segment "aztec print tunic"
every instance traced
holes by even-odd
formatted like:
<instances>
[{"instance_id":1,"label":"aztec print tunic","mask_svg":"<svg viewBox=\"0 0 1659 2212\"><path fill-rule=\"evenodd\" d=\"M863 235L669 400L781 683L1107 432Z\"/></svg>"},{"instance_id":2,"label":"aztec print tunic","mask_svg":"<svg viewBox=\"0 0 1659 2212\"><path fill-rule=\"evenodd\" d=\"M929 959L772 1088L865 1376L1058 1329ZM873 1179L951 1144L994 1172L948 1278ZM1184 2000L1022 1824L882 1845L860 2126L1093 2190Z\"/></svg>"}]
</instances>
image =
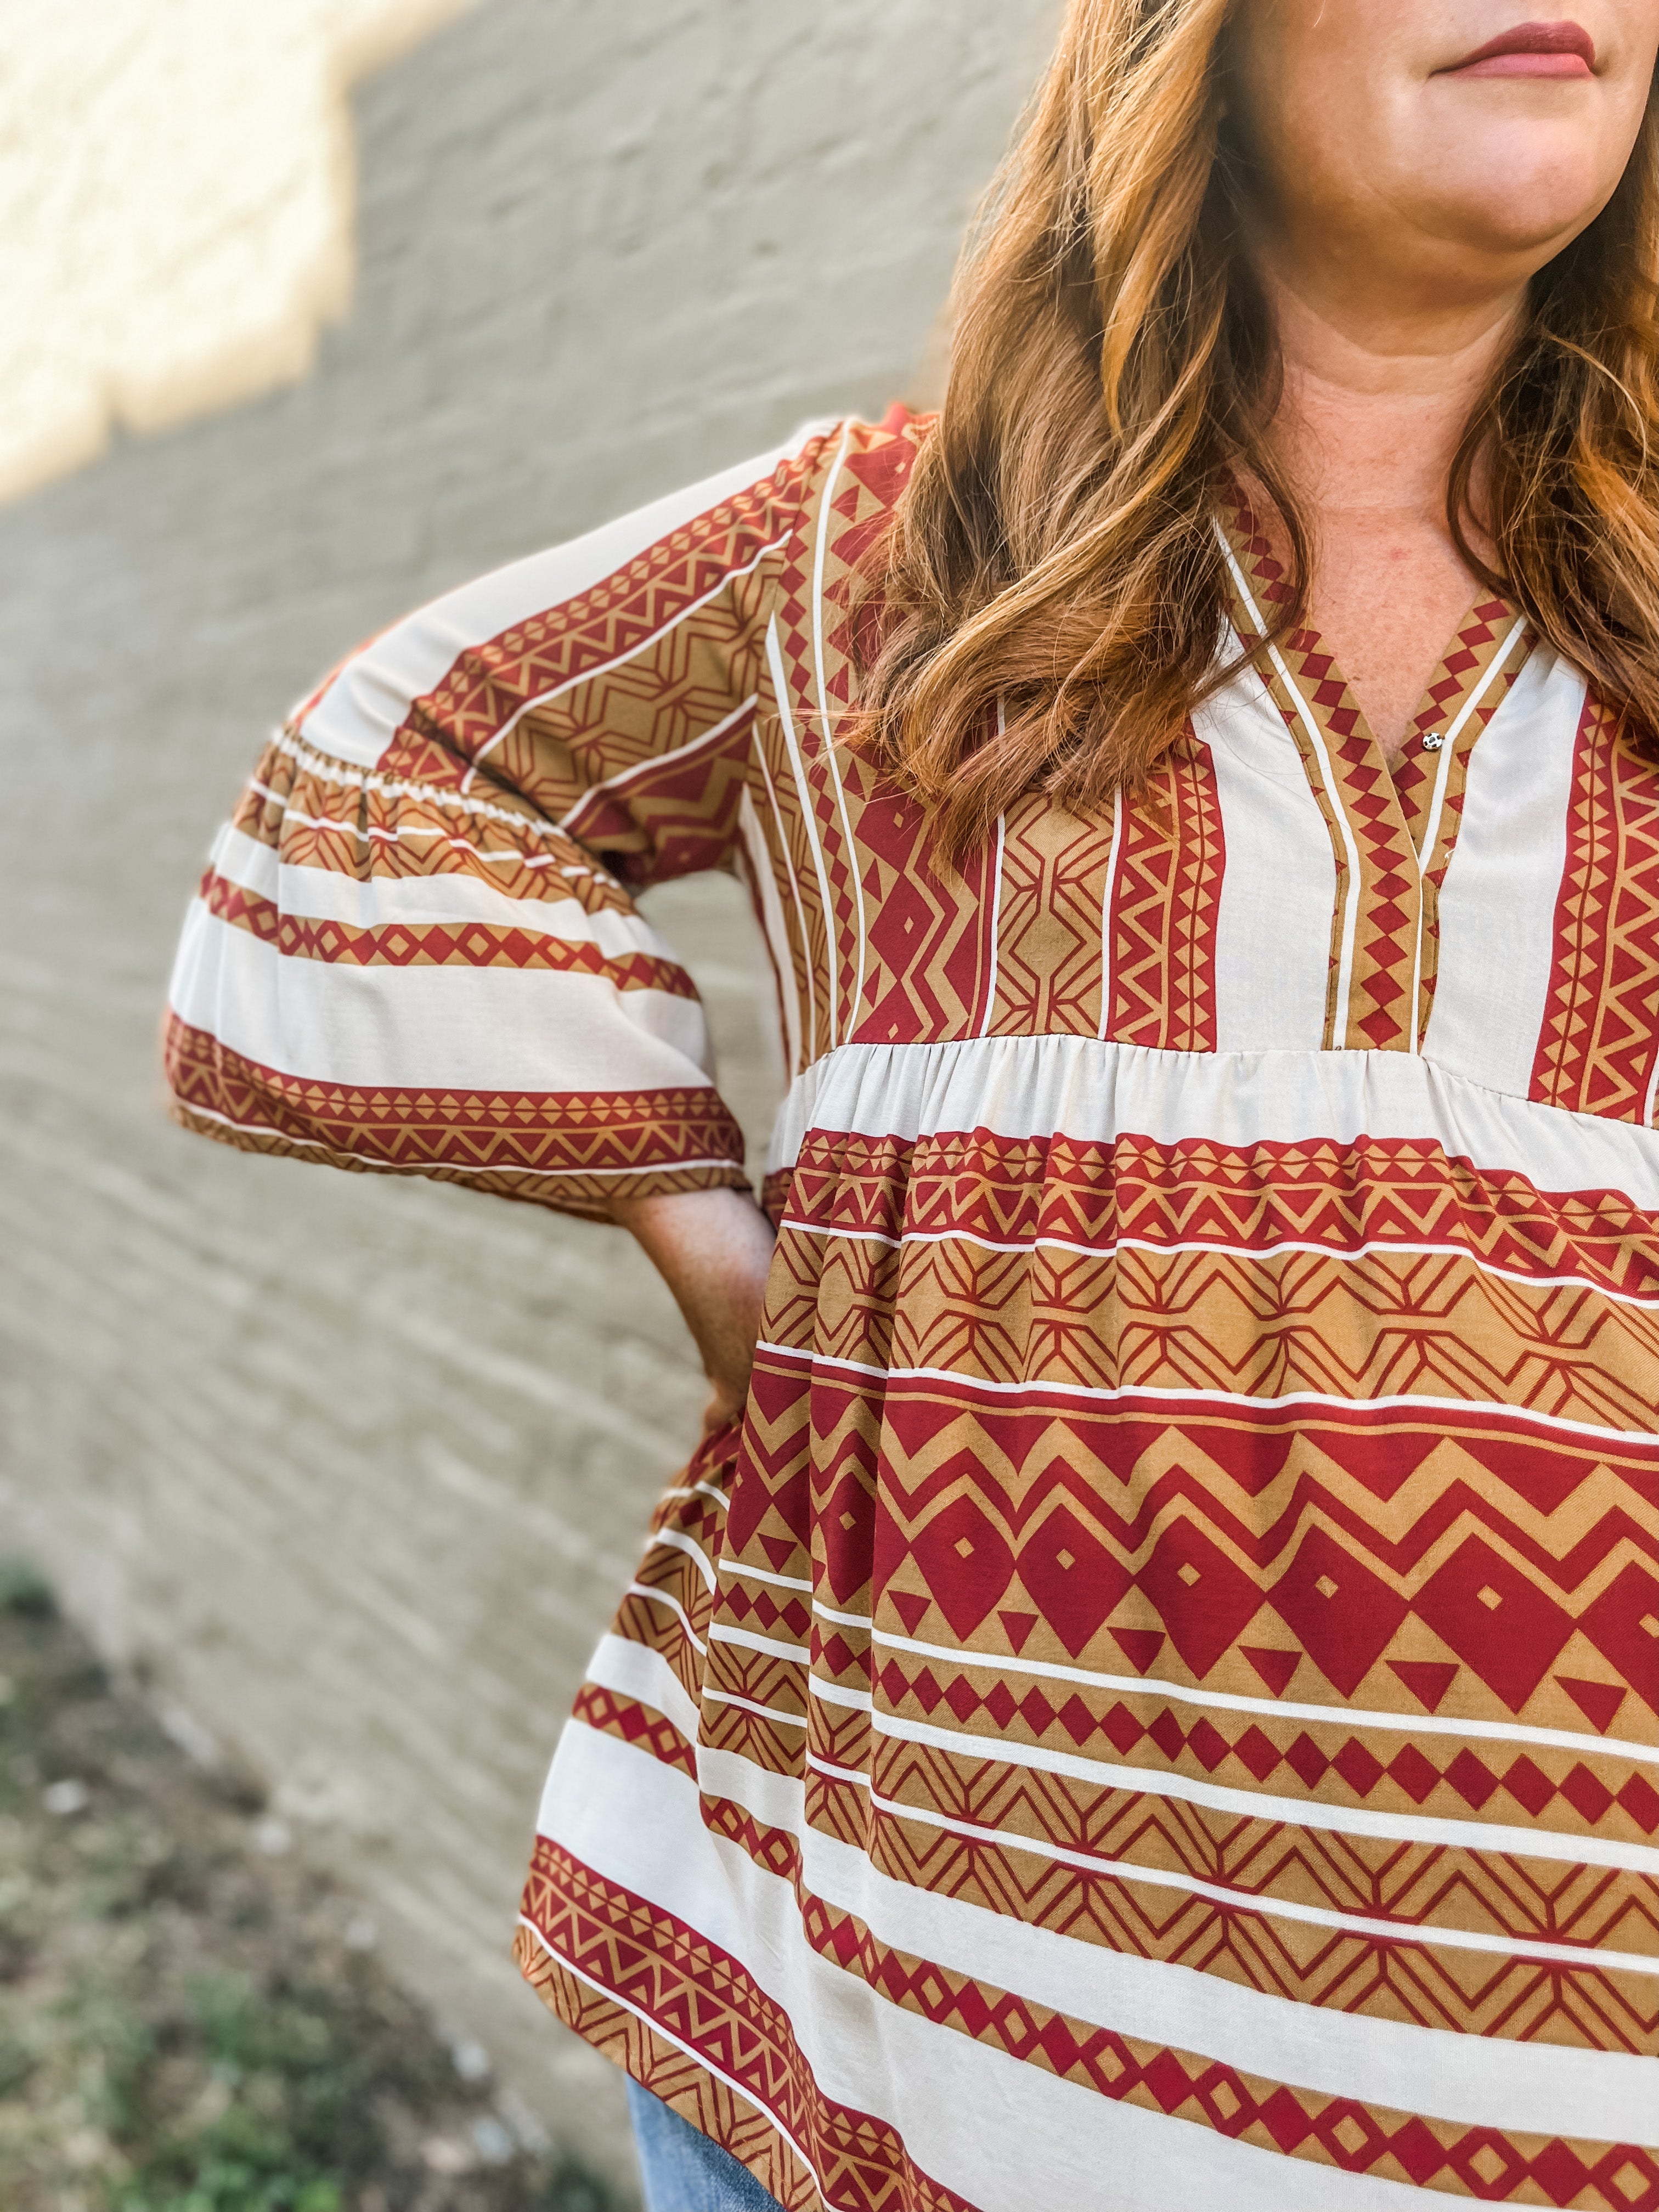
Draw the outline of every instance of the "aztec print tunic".
<instances>
[{"instance_id":1,"label":"aztec print tunic","mask_svg":"<svg viewBox=\"0 0 1659 2212\"><path fill-rule=\"evenodd\" d=\"M633 908L629 888L704 867L742 876L769 942L790 1074L766 1195L780 1232L746 1418L703 1445L668 1495L554 1760L518 1936L522 1969L559 2016L741 2159L790 2209L1184 2212L1390 2208L1417 2194L1636 2212L1659 2188L1659 769L1505 603L1477 605L1446 655L1393 777L1316 635L1259 646L1279 571L1242 507L1220 518L1245 664L1134 801L1080 821L1031 796L956 873L939 864L925 817L836 739L849 689L848 579L895 500L925 426L901 418L808 432L780 453L447 597L353 657L271 744L192 905L173 989L168 1063L180 1120L232 1144L355 1168L428 1175L596 1216L613 1196L744 1183L690 981Z\"/></svg>"}]
</instances>

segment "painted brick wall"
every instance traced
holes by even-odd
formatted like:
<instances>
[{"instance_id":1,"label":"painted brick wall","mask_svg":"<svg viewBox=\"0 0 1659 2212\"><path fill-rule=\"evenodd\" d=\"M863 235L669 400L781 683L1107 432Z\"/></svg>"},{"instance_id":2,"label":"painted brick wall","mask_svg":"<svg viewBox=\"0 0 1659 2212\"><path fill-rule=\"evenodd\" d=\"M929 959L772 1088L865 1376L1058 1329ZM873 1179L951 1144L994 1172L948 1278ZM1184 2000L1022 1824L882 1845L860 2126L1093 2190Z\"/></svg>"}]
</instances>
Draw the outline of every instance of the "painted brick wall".
<instances>
[{"instance_id":1,"label":"painted brick wall","mask_svg":"<svg viewBox=\"0 0 1659 2212\"><path fill-rule=\"evenodd\" d=\"M173 936L207 840L274 717L339 650L432 592L763 447L809 414L879 407L914 382L966 216L1005 139L1054 18L1046 0L489 0L359 88L360 279L355 307L305 385L159 438L122 445L91 469L0 514L0 1550L33 1553L109 1653L148 1671L185 1734L205 1732L270 1780L282 1814L363 1891L394 1960L457 2029L482 2039L533 2111L602 2159L623 2156L616 2081L521 1994L504 1957L538 1785L576 1674L629 1565L653 1492L692 1437L700 1386L669 1299L620 1237L441 1187L336 1175L224 1153L170 1130L156 1105L153 1040ZM732 1101L760 1136L775 1089L751 928L729 884L706 881L657 893L652 908L708 988Z\"/></svg>"}]
</instances>

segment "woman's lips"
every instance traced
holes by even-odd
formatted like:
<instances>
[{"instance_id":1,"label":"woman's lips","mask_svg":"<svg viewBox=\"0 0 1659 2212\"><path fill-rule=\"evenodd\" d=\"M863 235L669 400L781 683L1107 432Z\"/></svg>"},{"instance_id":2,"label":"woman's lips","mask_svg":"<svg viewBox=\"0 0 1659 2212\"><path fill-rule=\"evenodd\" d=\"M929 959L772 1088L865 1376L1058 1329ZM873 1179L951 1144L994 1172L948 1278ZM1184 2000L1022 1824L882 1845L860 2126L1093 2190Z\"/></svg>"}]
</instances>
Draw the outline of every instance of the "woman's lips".
<instances>
[{"instance_id":1,"label":"woman's lips","mask_svg":"<svg viewBox=\"0 0 1659 2212\"><path fill-rule=\"evenodd\" d=\"M1478 77L1587 77L1593 74L1596 52L1592 38L1580 25L1571 21L1524 23L1498 35L1440 74Z\"/></svg>"}]
</instances>

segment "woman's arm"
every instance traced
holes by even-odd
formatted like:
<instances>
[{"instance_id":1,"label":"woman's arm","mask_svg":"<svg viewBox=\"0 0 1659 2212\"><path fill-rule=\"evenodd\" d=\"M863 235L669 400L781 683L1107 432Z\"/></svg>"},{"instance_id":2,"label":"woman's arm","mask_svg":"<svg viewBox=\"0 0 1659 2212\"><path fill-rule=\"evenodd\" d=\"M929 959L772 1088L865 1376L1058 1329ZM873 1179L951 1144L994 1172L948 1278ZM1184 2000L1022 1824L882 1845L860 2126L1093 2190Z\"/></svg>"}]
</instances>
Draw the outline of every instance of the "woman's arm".
<instances>
[{"instance_id":1,"label":"woman's arm","mask_svg":"<svg viewBox=\"0 0 1659 2212\"><path fill-rule=\"evenodd\" d=\"M713 1393L705 1416L706 1434L740 1420L745 1404L774 1240L773 1228L750 1196L733 1188L711 1188L616 1200L612 1217L632 1233L667 1283L697 1345Z\"/></svg>"}]
</instances>

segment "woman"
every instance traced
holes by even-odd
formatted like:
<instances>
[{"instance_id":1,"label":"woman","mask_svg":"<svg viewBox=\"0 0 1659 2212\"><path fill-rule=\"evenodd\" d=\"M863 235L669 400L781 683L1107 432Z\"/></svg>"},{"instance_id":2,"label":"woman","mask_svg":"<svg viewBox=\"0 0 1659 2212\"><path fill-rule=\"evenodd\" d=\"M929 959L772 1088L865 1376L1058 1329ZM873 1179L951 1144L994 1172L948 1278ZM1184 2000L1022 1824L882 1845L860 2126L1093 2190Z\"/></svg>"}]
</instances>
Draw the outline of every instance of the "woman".
<instances>
[{"instance_id":1,"label":"woman","mask_svg":"<svg viewBox=\"0 0 1659 2212\"><path fill-rule=\"evenodd\" d=\"M1520 24L1502 0L1078 0L965 279L942 419L835 425L586 540L459 592L349 661L273 746L193 908L174 991L170 1065L183 1121L247 1147L466 1182L628 1225L673 1286L714 1386L707 1429L581 1692L544 1797L519 1955L550 2006L634 2077L654 2204L1045 2208L1380 2207L1415 2191L1558 2206L1659 2204L1655 1930L1659 1917L1659 407L1658 0L1582 0L1573 21ZM710 866L744 874L770 942L792 1074L763 1218L749 1198L689 981L633 914L628 887Z\"/></svg>"}]
</instances>

